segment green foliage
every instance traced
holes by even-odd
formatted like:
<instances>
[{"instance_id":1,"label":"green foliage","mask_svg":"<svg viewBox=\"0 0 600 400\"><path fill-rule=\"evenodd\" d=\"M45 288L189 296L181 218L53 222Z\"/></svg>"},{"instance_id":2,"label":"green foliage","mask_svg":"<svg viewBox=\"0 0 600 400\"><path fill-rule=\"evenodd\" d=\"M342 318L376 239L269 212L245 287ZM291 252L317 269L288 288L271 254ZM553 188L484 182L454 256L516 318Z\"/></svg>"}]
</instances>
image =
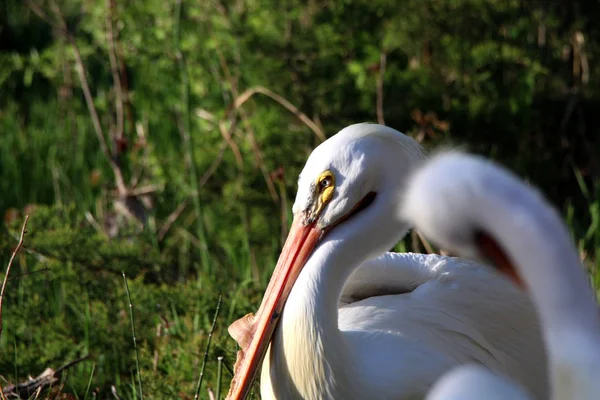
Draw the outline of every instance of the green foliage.
<instances>
[{"instance_id":1,"label":"green foliage","mask_svg":"<svg viewBox=\"0 0 600 400\"><path fill-rule=\"evenodd\" d=\"M189 278L186 282L175 284L165 283L156 272L171 267L152 249L148 249L148 240L141 235L109 239L79 221L75 207L63 208L38 207L33 213L26 238L25 254L21 254L12 272L5 299L4 328L0 341L3 356L0 360L2 374L13 379L39 373L49 366L55 367L89 353L93 358L69 370L67 392L84 393L93 368L92 390L107 394L111 384L116 384L121 394L128 396L135 368L128 302L119 270L131 271L128 275L136 319L136 329L142 376L151 398L175 396L179 393L193 393L208 329L219 293L227 293L229 317L248 311L259 298L260 293L254 289L241 295L234 281L209 277ZM235 359L235 347L224 331L226 324L221 323L215 333L206 374L211 383L216 380L216 355L224 356L230 365ZM17 222L2 238L3 259L8 259L10 247L19 229Z\"/></svg>"},{"instance_id":2,"label":"green foliage","mask_svg":"<svg viewBox=\"0 0 600 400\"><path fill-rule=\"evenodd\" d=\"M598 131L600 32L596 25L600 9L598 2L452 0L286 1L147 1L137 2L65 0L35 1L5 0L0 9L0 187L0 260L5 266L18 234L22 215L32 213L25 251L17 259L5 301L4 330L0 338L0 374L11 382L90 353L93 358L70 369L63 390L84 398L88 384L104 398L114 383L124 398L136 397L135 365L122 270L130 281L144 390L148 398L191 397L219 293L225 296L209 358L206 386L216 388L216 356L225 355L225 365L233 365L235 346L224 330L231 320L257 308L289 221L297 176L308 154L320 140L311 128L279 102L257 93L237 108L236 102L250 88L262 86L286 99L329 136L350 123L378 120L377 97L382 94L384 122L421 140L429 148L449 143L469 146L469 150L498 159L539 186L562 207L594 281L599 288L600 211ZM103 154L78 72L82 66L110 155ZM114 166L121 171L128 194L118 193ZM398 249L422 250L406 239ZM84 64L78 65L74 42ZM63 18L70 36L60 26Z\"/></svg>"}]
</instances>

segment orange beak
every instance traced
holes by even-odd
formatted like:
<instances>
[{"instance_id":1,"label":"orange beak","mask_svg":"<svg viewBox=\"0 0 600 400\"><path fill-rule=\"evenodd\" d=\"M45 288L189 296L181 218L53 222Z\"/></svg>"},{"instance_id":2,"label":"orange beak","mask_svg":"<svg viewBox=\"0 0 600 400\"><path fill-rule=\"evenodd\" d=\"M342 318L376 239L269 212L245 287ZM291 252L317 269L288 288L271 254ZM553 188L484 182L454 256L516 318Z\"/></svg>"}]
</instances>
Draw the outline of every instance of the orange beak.
<instances>
[{"instance_id":1,"label":"orange beak","mask_svg":"<svg viewBox=\"0 0 600 400\"><path fill-rule=\"evenodd\" d=\"M242 350L238 351L237 358L234 368L234 375L227 398L229 400L244 400L249 393L252 385L269 344L288 296L298 276L316 245L322 237L323 230L317 227L315 222L306 225L298 218L294 218L291 228L268 286L259 309L255 315L249 314L231 324L228 330L230 334L238 343Z\"/></svg>"}]
</instances>

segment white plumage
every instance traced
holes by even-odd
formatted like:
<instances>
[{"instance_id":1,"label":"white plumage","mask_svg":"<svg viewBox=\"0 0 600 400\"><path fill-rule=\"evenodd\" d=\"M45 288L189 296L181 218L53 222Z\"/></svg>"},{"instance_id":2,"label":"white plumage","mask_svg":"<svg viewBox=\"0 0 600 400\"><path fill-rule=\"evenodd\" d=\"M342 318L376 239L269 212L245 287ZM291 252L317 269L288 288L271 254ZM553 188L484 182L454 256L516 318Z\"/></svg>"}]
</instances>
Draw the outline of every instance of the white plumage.
<instances>
[{"instance_id":1,"label":"white plumage","mask_svg":"<svg viewBox=\"0 0 600 400\"><path fill-rule=\"evenodd\" d=\"M383 253L403 237L410 225L398 213L406 177L423 160L423 152L417 143L393 129L373 124L357 124L344 129L314 150L301 174L294 208L294 222L259 311L232 324L229 331L245 351L238 359L229 399L243 398L261 355L271 339L262 367L261 394L263 399L421 399L443 373L460 364L474 362L523 383L537 397L544 398L546 393L545 356L535 313L527 295L506 279L473 262L433 255Z\"/></svg>"},{"instance_id":2,"label":"white plumage","mask_svg":"<svg viewBox=\"0 0 600 400\"><path fill-rule=\"evenodd\" d=\"M408 184L402 214L430 239L444 248L465 256L490 259L502 271L522 280L532 296L541 319L550 365L551 398L555 400L590 400L600 398L600 316L594 296L570 235L558 212L535 190L501 167L483 159L458 153L443 153L433 158L413 175ZM429 399L454 399L489 398L475 394L484 391L483 380L493 381L488 389L490 395L497 393L503 387L506 392L516 389L513 383L504 380L504 385L498 382L501 378L480 370L466 372L457 370L444 377L435 388Z\"/></svg>"},{"instance_id":3,"label":"white plumage","mask_svg":"<svg viewBox=\"0 0 600 400\"><path fill-rule=\"evenodd\" d=\"M488 369L480 365L469 364L457 367L443 375L428 394L425 400L532 400L531 396L524 388L512 381L492 372Z\"/></svg>"}]
</instances>

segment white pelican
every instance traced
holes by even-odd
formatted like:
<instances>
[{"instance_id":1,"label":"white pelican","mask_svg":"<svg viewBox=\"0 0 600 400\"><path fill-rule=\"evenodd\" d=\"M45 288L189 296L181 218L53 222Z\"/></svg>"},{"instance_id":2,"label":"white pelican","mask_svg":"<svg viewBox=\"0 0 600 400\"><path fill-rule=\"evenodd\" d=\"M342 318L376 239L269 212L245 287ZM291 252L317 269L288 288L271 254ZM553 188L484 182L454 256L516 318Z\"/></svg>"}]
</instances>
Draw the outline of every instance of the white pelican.
<instances>
[{"instance_id":1,"label":"white pelican","mask_svg":"<svg viewBox=\"0 0 600 400\"><path fill-rule=\"evenodd\" d=\"M357 124L346 128L316 148L310 156L300 176L297 196L293 207L294 221L257 315L249 315L230 325L229 332L241 346L228 399L242 399L247 395L262 358L266 354L261 376L262 399L404 399L423 398L432 384L446 371L457 365L468 362L480 363L524 384L539 397L545 396L545 355L535 311L526 294L506 279L476 264L439 256L388 253L358 269L364 262L382 254L393 246L407 231L408 225L398 212L405 176L422 162L424 152L414 140L388 127L372 124Z\"/></svg>"},{"instance_id":2,"label":"white pelican","mask_svg":"<svg viewBox=\"0 0 600 400\"><path fill-rule=\"evenodd\" d=\"M600 316L594 295L569 233L559 214L538 192L504 169L478 157L451 152L435 156L409 180L402 212L420 231L443 248L456 252L462 256L489 259L501 271L520 281L530 291L541 320L549 361L550 385L551 398L557 400L588 400L600 398ZM429 399L462 399L489 398L475 395L470 388L474 382L490 378L489 372L471 370L453 371L437 384ZM511 382L491 386L488 393L496 393L503 387L507 391L516 389ZM477 390L483 389L478 382Z\"/></svg>"}]
</instances>

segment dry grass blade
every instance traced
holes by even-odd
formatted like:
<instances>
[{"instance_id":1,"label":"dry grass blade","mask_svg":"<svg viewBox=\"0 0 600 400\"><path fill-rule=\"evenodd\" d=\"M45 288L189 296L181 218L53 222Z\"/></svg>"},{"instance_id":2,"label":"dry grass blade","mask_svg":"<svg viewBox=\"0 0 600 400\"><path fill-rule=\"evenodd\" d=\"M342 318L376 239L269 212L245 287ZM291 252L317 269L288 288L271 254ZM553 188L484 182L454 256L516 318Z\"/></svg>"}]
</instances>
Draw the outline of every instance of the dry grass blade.
<instances>
[{"instance_id":1,"label":"dry grass blade","mask_svg":"<svg viewBox=\"0 0 600 400\"><path fill-rule=\"evenodd\" d=\"M0 292L0 336L2 332L2 312L3 300L6 286L11 268L15 257L18 252L22 246L24 240L24 236L26 232L26 227L29 219L29 215L26 215L23 224L19 241L10 258Z\"/></svg>"},{"instance_id":2,"label":"dry grass blade","mask_svg":"<svg viewBox=\"0 0 600 400\"><path fill-rule=\"evenodd\" d=\"M188 200L184 200L177 208L177 209L172 212L168 217L157 233L157 237L159 241L162 241L172 225L181 214L188 205Z\"/></svg>"},{"instance_id":3,"label":"dry grass blade","mask_svg":"<svg viewBox=\"0 0 600 400\"><path fill-rule=\"evenodd\" d=\"M111 385L111 393L116 400L121 400L121 397L120 397L116 388L114 385Z\"/></svg>"},{"instance_id":4,"label":"dry grass blade","mask_svg":"<svg viewBox=\"0 0 600 400\"><path fill-rule=\"evenodd\" d=\"M428 254L435 254L435 252L433 248L427 239L419 232L417 232L417 235L420 240L422 243Z\"/></svg>"},{"instance_id":5,"label":"dry grass blade","mask_svg":"<svg viewBox=\"0 0 600 400\"><path fill-rule=\"evenodd\" d=\"M233 131L233 127L231 125L228 129L225 120L218 122L218 127L220 132L222 136L226 142L230 147L236 159L237 164L240 168L243 167L243 161L241 153L237 145L231 136L232 136L231 132ZM233 121L232 124L233 126Z\"/></svg>"},{"instance_id":6,"label":"dry grass blade","mask_svg":"<svg viewBox=\"0 0 600 400\"><path fill-rule=\"evenodd\" d=\"M293 114L301 121L310 128L317 137L322 141L326 140L325 134L318 125L286 99L280 95L262 86L256 86L246 90L235 99L234 105L235 109L240 107L254 95L258 93L266 96L277 102Z\"/></svg>"},{"instance_id":7,"label":"dry grass blade","mask_svg":"<svg viewBox=\"0 0 600 400\"><path fill-rule=\"evenodd\" d=\"M207 388L207 389L209 400L216 400L217 398L215 396L214 392L209 388Z\"/></svg>"},{"instance_id":8,"label":"dry grass blade","mask_svg":"<svg viewBox=\"0 0 600 400\"><path fill-rule=\"evenodd\" d=\"M242 117L247 133L255 158L257 164L263 176L270 194L274 202L279 202L279 197L275 188L273 181L265 163L264 158L260 149L253 130L251 125L243 109L240 109L240 113Z\"/></svg>"}]
</instances>

